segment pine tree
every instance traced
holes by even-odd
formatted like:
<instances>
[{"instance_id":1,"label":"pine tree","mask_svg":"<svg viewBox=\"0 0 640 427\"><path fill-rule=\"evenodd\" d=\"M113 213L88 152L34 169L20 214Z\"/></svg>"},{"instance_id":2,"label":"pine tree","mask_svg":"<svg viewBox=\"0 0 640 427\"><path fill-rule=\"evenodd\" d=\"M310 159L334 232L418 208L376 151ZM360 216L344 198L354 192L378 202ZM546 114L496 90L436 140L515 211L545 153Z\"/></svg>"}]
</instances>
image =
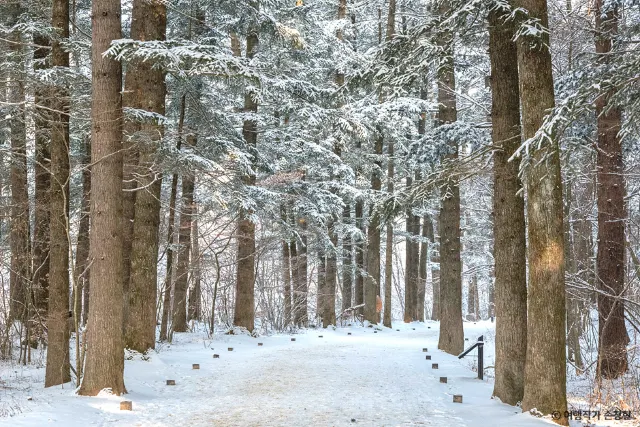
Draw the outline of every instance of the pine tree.
<instances>
[{"instance_id":1,"label":"pine tree","mask_svg":"<svg viewBox=\"0 0 640 427\"><path fill-rule=\"evenodd\" d=\"M493 230L494 236L496 331L496 376L493 394L506 403L513 405L522 400L524 389L524 377L527 335L526 245L524 199L519 193L523 188L519 178L520 158L509 160L521 143L520 122L520 105L518 81L517 50L513 37L514 33L513 23L507 20L508 12L496 8L489 13L489 54L491 63L492 119L492 141L496 149L494 156L494 166Z\"/></svg>"},{"instance_id":2,"label":"pine tree","mask_svg":"<svg viewBox=\"0 0 640 427\"><path fill-rule=\"evenodd\" d=\"M597 130L597 196L598 218L597 282L599 291L597 299L599 318L598 324L599 336L598 361L598 374L605 378L617 378L626 372L628 368L626 350L629 339L625 323L624 303L621 299L625 291L625 186L622 142L620 136L622 116L620 108L611 102L609 92L599 96L596 100ZM595 4L596 40L596 52L604 63L612 62L613 40L616 36L618 25L618 7L614 4L605 6L603 0L597 0Z\"/></svg>"},{"instance_id":3,"label":"pine tree","mask_svg":"<svg viewBox=\"0 0 640 427\"><path fill-rule=\"evenodd\" d=\"M526 411L535 408L545 415L557 410L561 415L556 422L567 426L567 420L564 416L567 406L566 398L565 295L564 269L563 203L558 140L551 139L532 154L526 176L528 240L529 245L528 258L529 275L528 279L527 346L522 408ZM517 41L519 80L522 114L522 133L525 140L535 137L547 111L554 106L553 78L548 32L541 32L539 36L521 35ZM530 12L528 17L544 28L548 28L547 0L517 0L513 5Z\"/></svg>"},{"instance_id":4,"label":"pine tree","mask_svg":"<svg viewBox=\"0 0 640 427\"><path fill-rule=\"evenodd\" d=\"M70 381L69 342L69 240L70 236L69 217L69 180L70 176L69 157L69 96L66 88L56 88L55 95L51 101L54 112L51 128L51 158L50 223L49 227L50 237L49 265L50 276L47 327L48 345L45 381L45 388ZM69 37L69 0L54 0L52 10L52 26L57 30L57 36L52 41L52 66L57 67L69 67L69 55L62 46L61 41Z\"/></svg>"},{"instance_id":5,"label":"pine tree","mask_svg":"<svg viewBox=\"0 0 640 427\"><path fill-rule=\"evenodd\" d=\"M157 119L147 119L142 123L131 123L127 130L136 134L127 137L137 139L132 147L137 164L135 170L137 192L135 196L131 249L129 260L130 266L128 290L126 297L128 301L127 320L125 330L125 347L141 352L155 348L157 281L160 212L160 201L161 179L157 176L156 159L157 145L163 134L163 126L157 123ZM123 102L125 107L134 108L161 115L165 114L165 99L166 89L164 72L153 65L152 61L136 61L129 64L126 75ZM135 40L151 41L165 39L166 27L166 5L162 2L149 2L142 0L133 1L131 28L131 37Z\"/></svg>"},{"instance_id":6,"label":"pine tree","mask_svg":"<svg viewBox=\"0 0 640 427\"><path fill-rule=\"evenodd\" d=\"M123 306L122 201L122 101L121 97L122 71L120 63L111 57L103 55L113 41L121 38L121 8L119 0L93 0L92 7L92 158L90 253L91 275L92 282L88 324L86 335L87 346L84 378L79 390L79 395L97 395L103 388L110 388L115 395L126 393L124 382Z\"/></svg>"}]
</instances>

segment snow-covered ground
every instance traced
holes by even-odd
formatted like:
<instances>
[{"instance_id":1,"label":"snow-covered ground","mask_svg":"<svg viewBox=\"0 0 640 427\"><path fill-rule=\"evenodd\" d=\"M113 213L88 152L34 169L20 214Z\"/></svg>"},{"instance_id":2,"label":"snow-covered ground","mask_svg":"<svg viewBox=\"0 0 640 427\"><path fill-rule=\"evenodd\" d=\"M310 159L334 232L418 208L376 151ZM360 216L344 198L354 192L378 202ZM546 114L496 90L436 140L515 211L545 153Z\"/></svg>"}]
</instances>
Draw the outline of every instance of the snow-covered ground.
<instances>
[{"instance_id":1,"label":"snow-covered ground","mask_svg":"<svg viewBox=\"0 0 640 427\"><path fill-rule=\"evenodd\" d=\"M69 384L64 388L42 389L44 368L3 367L0 402L17 415L0 418L0 425L23 426L59 425L64 426L108 425L113 426L325 426L359 425L366 426L506 426L521 427L551 425L551 421L520 413L519 409L491 399L493 385L490 376L481 382L471 368L477 362L473 356L461 360L437 350L438 322L407 324L397 322L393 329L381 328L347 327L334 330L308 330L295 335L277 335L254 338L244 335L218 335L212 340L199 333L177 334L172 345L163 345L143 359L139 354L126 362L125 381L129 394L120 397L105 395L91 398L76 396ZM486 335L485 366L493 365L493 324L489 322L465 323L465 335L471 344L480 335ZM118 403L123 400L133 401L133 411L120 411ZM463 394L463 403L453 403L453 394ZM31 384L22 392L11 384ZM175 379L176 386L166 386L166 379ZM440 383L438 378L447 376L447 384ZM193 363L201 365L199 370L192 370ZM438 363L439 369L432 369L432 363ZM573 421L572 426L583 425Z\"/></svg>"}]
</instances>

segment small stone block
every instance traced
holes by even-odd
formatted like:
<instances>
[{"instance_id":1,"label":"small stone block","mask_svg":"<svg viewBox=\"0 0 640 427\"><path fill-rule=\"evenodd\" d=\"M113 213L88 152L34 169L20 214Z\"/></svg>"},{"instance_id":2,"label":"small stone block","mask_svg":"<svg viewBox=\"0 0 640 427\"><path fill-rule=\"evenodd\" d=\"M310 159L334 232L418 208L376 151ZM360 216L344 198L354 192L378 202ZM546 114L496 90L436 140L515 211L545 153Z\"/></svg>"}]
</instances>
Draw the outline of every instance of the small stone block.
<instances>
[{"instance_id":1,"label":"small stone block","mask_svg":"<svg viewBox=\"0 0 640 427\"><path fill-rule=\"evenodd\" d=\"M396 329L396 331L401 331L398 329Z\"/></svg>"},{"instance_id":2,"label":"small stone block","mask_svg":"<svg viewBox=\"0 0 640 427\"><path fill-rule=\"evenodd\" d=\"M374 331L374 333L377 333L377 331Z\"/></svg>"},{"instance_id":3,"label":"small stone block","mask_svg":"<svg viewBox=\"0 0 640 427\"><path fill-rule=\"evenodd\" d=\"M447 383L448 381L447 382L447 377L440 377L439 381L441 382L439 383Z\"/></svg>"},{"instance_id":4,"label":"small stone block","mask_svg":"<svg viewBox=\"0 0 640 427\"><path fill-rule=\"evenodd\" d=\"M323 335L320 335L317 337L322 338L323 338Z\"/></svg>"},{"instance_id":5,"label":"small stone block","mask_svg":"<svg viewBox=\"0 0 640 427\"><path fill-rule=\"evenodd\" d=\"M213 358L219 358L219 354L213 354Z\"/></svg>"},{"instance_id":6,"label":"small stone block","mask_svg":"<svg viewBox=\"0 0 640 427\"><path fill-rule=\"evenodd\" d=\"M296 341L296 338L291 338L291 341L294 342Z\"/></svg>"},{"instance_id":7,"label":"small stone block","mask_svg":"<svg viewBox=\"0 0 640 427\"><path fill-rule=\"evenodd\" d=\"M233 351L233 347L229 347L228 350L229 351Z\"/></svg>"},{"instance_id":8,"label":"small stone block","mask_svg":"<svg viewBox=\"0 0 640 427\"><path fill-rule=\"evenodd\" d=\"M432 369L438 369L438 365L437 363L433 363L432 365Z\"/></svg>"},{"instance_id":9,"label":"small stone block","mask_svg":"<svg viewBox=\"0 0 640 427\"><path fill-rule=\"evenodd\" d=\"M463 396L461 395L453 395L453 403L463 403Z\"/></svg>"},{"instance_id":10,"label":"small stone block","mask_svg":"<svg viewBox=\"0 0 640 427\"><path fill-rule=\"evenodd\" d=\"M123 410L132 411L132 401L121 401L120 404L120 410Z\"/></svg>"},{"instance_id":11,"label":"small stone block","mask_svg":"<svg viewBox=\"0 0 640 427\"><path fill-rule=\"evenodd\" d=\"M258 346L263 346L263 343L258 343Z\"/></svg>"},{"instance_id":12,"label":"small stone block","mask_svg":"<svg viewBox=\"0 0 640 427\"><path fill-rule=\"evenodd\" d=\"M428 328L429 329L431 329L430 325Z\"/></svg>"},{"instance_id":13,"label":"small stone block","mask_svg":"<svg viewBox=\"0 0 640 427\"><path fill-rule=\"evenodd\" d=\"M412 328L412 330L415 330L415 328Z\"/></svg>"},{"instance_id":14,"label":"small stone block","mask_svg":"<svg viewBox=\"0 0 640 427\"><path fill-rule=\"evenodd\" d=\"M469 338L465 338L465 341L469 341Z\"/></svg>"},{"instance_id":15,"label":"small stone block","mask_svg":"<svg viewBox=\"0 0 640 427\"><path fill-rule=\"evenodd\" d=\"M192 369L197 370L201 369L200 368L200 365L198 364L192 364Z\"/></svg>"},{"instance_id":16,"label":"small stone block","mask_svg":"<svg viewBox=\"0 0 640 427\"><path fill-rule=\"evenodd\" d=\"M166 380L166 385L171 386L175 385L175 380Z\"/></svg>"},{"instance_id":17,"label":"small stone block","mask_svg":"<svg viewBox=\"0 0 640 427\"><path fill-rule=\"evenodd\" d=\"M423 348L422 351L424 352L428 352L428 348Z\"/></svg>"},{"instance_id":18,"label":"small stone block","mask_svg":"<svg viewBox=\"0 0 640 427\"><path fill-rule=\"evenodd\" d=\"M425 358L426 356L426 360L431 360L431 355L426 355Z\"/></svg>"},{"instance_id":19,"label":"small stone block","mask_svg":"<svg viewBox=\"0 0 640 427\"><path fill-rule=\"evenodd\" d=\"M352 333L350 332L348 332L348 335L352 335Z\"/></svg>"}]
</instances>

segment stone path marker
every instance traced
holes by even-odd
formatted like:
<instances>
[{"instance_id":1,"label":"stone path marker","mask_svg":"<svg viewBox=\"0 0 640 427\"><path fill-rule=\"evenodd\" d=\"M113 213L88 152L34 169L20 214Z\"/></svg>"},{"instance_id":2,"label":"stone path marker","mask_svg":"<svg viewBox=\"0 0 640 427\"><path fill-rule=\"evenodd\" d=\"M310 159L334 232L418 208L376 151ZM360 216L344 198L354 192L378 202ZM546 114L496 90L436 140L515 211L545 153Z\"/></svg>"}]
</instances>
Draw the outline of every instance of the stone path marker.
<instances>
[{"instance_id":1,"label":"stone path marker","mask_svg":"<svg viewBox=\"0 0 640 427\"><path fill-rule=\"evenodd\" d=\"M132 411L132 401L121 401L120 404L120 410L123 410Z\"/></svg>"}]
</instances>

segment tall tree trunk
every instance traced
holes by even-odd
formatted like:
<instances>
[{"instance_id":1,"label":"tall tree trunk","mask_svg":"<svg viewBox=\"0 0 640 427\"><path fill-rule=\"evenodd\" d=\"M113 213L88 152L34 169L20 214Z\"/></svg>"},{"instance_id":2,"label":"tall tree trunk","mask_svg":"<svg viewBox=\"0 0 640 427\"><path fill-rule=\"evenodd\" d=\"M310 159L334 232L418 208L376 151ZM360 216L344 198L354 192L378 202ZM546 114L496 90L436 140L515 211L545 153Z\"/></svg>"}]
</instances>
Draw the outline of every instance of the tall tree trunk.
<instances>
[{"instance_id":1,"label":"tall tree trunk","mask_svg":"<svg viewBox=\"0 0 640 427\"><path fill-rule=\"evenodd\" d=\"M79 391L79 395L97 395L103 388L110 388L115 395L126 393L124 382L123 308L122 197L123 162L122 157L122 73L121 64L116 60L102 54L109 48L112 41L122 38L121 27L121 6L119 0L93 0L92 8L92 160L90 252L92 285L87 334L87 347L84 377Z\"/></svg>"},{"instance_id":2,"label":"tall tree trunk","mask_svg":"<svg viewBox=\"0 0 640 427\"><path fill-rule=\"evenodd\" d=\"M189 263L191 244L191 229L194 213L194 176L190 173L186 172L182 174L182 199L178 234L179 248L177 253L176 272L176 280L174 286L174 295L171 332L187 332L187 296L189 273ZM196 135L189 133L186 137L186 143L189 148L193 149L196 144Z\"/></svg>"},{"instance_id":3,"label":"tall tree trunk","mask_svg":"<svg viewBox=\"0 0 640 427\"><path fill-rule=\"evenodd\" d=\"M175 239L175 232L174 234L177 192L178 174L174 173L171 178L171 185L169 205L169 214L167 230L167 246L166 255L167 259L166 268L166 273L163 285L163 303L160 334L160 340L164 341L168 339L168 326L171 307L171 298L173 279L173 266L175 254L174 255L173 246ZM181 99L179 120L178 127L178 140L176 146L177 151L180 151L182 143L186 105L186 95L183 95Z\"/></svg>"},{"instance_id":4,"label":"tall tree trunk","mask_svg":"<svg viewBox=\"0 0 640 427\"><path fill-rule=\"evenodd\" d=\"M243 209L240 213L240 217L238 225L238 238L237 261L236 293L234 317L234 325L245 328L252 332L254 328L255 311L254 302L255 267L255 224L250 220L251 213ZM245 120L243 126L243 136L248 150L255 150L257 143L257 123L252 120ZM249 30L247 37L246 56L249 59L253 58L258 48L258 29L255 24ZM244 97L244 105L243 112L248 113L257 113L258 105L253 92L247 92ZM243 184L248 187L255 185L256 177L254 173L250 173L242 178ZM253 0L250 2L258 9L258 0Z\"/></svg>"},{"instance_id":5,"label":"tall tree trunk","mask_svg":"<svg viewBox=\"0 0 640 427\"><path fill-rule=\"evenodd\" d=\"M75 259L75 268L74 275L76 285L74 303L78 309L82 306L82 325L86 324L88 316L90 284L90 276L88 267L89 249L90 208L91 180L91 142L89 137L86 137L83 144L83 154L81 159L82 171L82 194L80 220L78 231L77 243Z\"/></svg>"},{"instance_id":6,"label":"tall tree trunk","mask_svg":"<svg viewBox=\"0 0 640 427\"><path fill-rule=\"evenodd\" d=\"M297 327L303 327L307 325L308 321L308 279L307 238L306 234L307 226L306 219L301 217L298 221L300 228L300 241L296 243L297 247L296 254L297 273L298 279L297 287L294 293L294 301L295 323Z\"/></svg>"},{"instance_id":7,"label":"tall tree trunk","mask_svg":"<svg viewBox=\"0 0 640 427\"><path fill-rule=\"evenodd\" d=\"M442 186L441 207L439 219L440 235L440 316L441 321L438 348L448 353L456 355L463 351L464 340L462 320L462 288L460 252L461 248L460 237L460 191L457 178L448 176ZM453 40L453 32L446 31L438 36L438 45L443 51L440 66L437 72L438 78L438 117L441 125L451 124L457 120L457 110L456 106ZM458 157L458 141L451 140L447 142L451 149L446 159L454 163ZM445 16L449 11L451 7L448 1L444 0L439 6L439 16Z\"/></svg>"},{"instance_id":8,"label":"tall tree trunk","mask_svg":"<svg viewBox=\"0 0 640 427\"><path fill-rule=\"evenodd\" d=\"M193 203L193 220L191 226L191 246L190 269L193 285L189 293L189 305L188 320L201 320L201 274L200 261L201 259L199 246L198 217L198 212L197 203Z\"/></svg>"},{"instance_id":9,"label":"tall tree trunk","mask_svg":"<svg viewBox=\"0 0 640 427\"><path fill-rule=\"evenodd\" d=\"M621 124L621 110L615 105L611 105L610 92L597 97L596 105L598 141L597 160L598 251L597 249L598 295L597 299L599 316L598 327L599 333L598 374L605 378L618 378L628 370L626 348L629 341L624 318L624 303L622 299L624 292L625 264L625 223L626 215L624 202L625 188L623 156L621 139L619 135ZM596 38L596 52L604 63L610 63L612 59L612 38L616 36L618 28L618 11L616 5L608 5L605 9L603 0L597 0L595 4Z\"/></svg>"},{"instance_id":10,"label":"tall tree trunk","mask_svg":"<svg viewBox=\"0 0 640 427\"><path fill-rule=\"evenodd\" d=\"M10 135L12 157L11 168L11 223L10 240L11 254L10 277L10 319L23 319L29 309L28 302L30 271L30 232L29 221L30 217L29 208L26 153L26 118L24 106L25 100L24 78L25 68L23 60L22 36L19 30L14 30L10 35L10 41L8 47L13 59L11 75L8 93L8 102L14 106L10 116ZM22 12L21 4L17 3L9 6L9 21L12 25L17 23Z\"/></svg>"},{"instance_id":11,"label":"tall tree trunk","mask_svg":"<svg viewBox=\"0 0 640 427\"><path fill-rule=\"evenodd\" d=\"M527 343L524 392L522 407L526 412L535 407L544 415L557 410L560 414L559 424L567 425L568 421L564 416L567 407L566 396L566 339L565 304L563 214L562 184L560 169L559 147L557 141L550 141L532 154L531 165L527 171L526 189L528 197L527 217L529 250L528 255L528 298ZM523 140L533 137L541 126L545 115L555 104L554 98L551 56L549 50L549 35L546 31L539 36L522 36L517 39L518 62L522 116ZM548 28L547 0L515 0L515 6L528 10L530 19L536 19L543 28Z\"/></svg>"},{"instance_id":12,"label":"tall tree trunk","mask_svg":"<svg viewBox=\"0 0 640 427\"><path fill-rule=\"evenodd\" d=\"M284 305L284 313L283 326L285 327L289 326L291 319L291 263L290 244L288 239L284 239L282 242L282 267L283 283Z\"/></svg>"},{"instance_id":13,"label":"tall tree trunk","mask_svg":"<svg viewBox=\"0 0 640 427\"><path fill-rule=\"evenodd\" d=\"M355 271L354 294L354 306L358 306L364 304L364 294L365 250L365 239L358 237L355 243ZM364 213L364 201L358 198L355 205L355 220L356 226L360 231L362 236L365 236L365 229L363 217ZM359 310L360 313L364 311Z\"/></svg>"},{"instance_id":14,"label":"tall tree trunk","mask_svg":"<svg viewBox=\"0 0 640 427\"><path fill-rule=\"evenodd\" d=\"M489 49L491 68L492 112L492 142L496 149L494 153L494 182L493 217L495 277L496 337L496 375L493 394L507 404L513 405L522 400L524 392L524 381L527 332L526 240L524 198L518 194L523 188L519 178L520 158L509 160L521 143L520 118L520 106L517 61L517 48L513 40L514 26L510 21L505 22L509 13L495 10L489 14Z\"/></svg>"},{"instance_id":15,"label":"tall tree trunk","mask_svg":"<svg viewBox=\"0 0 640 427\"><path fill-rule=\"evenodd\" d=\"M579 337L580 339L581 320L579 304L575 290L567 286L566 293L567 345L567 354L568 360L577 366L578 374L581 373L581 358ZM573 221L572 211L575 211L572 205L573 195L573 184L571 180L567 178L565 186L564 225L565 247L566 273L568 277L577 277L576 261L575 256L575 242L574 238L575 234L572 229L571 224Z\"/></svg>"},{"instance_id":16,"label":"tall tree trunk","mask_svg":"<svg viewBox=\"0 0 640 427\"><path fill-rule=\"evenodd\" d=\"M69 113L70 105L69 94L66 88L55 88L52 106L54 111L51 132L51 180L50 203L51 212L50 221L50 279L47 324L48 345L45 381L45 388L70 381L69 342L70 335L69 326L69 242L70 233L69 222L69 180L70 176L69 157ZM56 29L57 35L52 41L52 66L57 67L69 67L69 53L62 48L61 40L69 38L69 0L54 0L52 6L52 27Z\"/></svg>"},{"instance_id":17,"label":"tall tree trunk","mask_svg":"<svg viewBox=\"0 0 640 427\"><path fill-rule=\"evenodd\" d=\"M390 219L387 224L386 229L385 267L384 310L383 325L390 328L392 325L392 291L393 269L393 250L394 246L393 229L393 223ZM387 192L391 195L394 191L394 177L395 173L394 166L394 145L391 141L388 145L388 156L387 181ZM393 0L389 3L395 3Z\"/></svg>"},{"instance_id":18,"label":"tall tree trunk","mask_svg":"<svg viewBox=\"0 0 640 427\"><path fill-rule=\"evenodd\" d=\"M351 234L345 234L343 237L342 257L343 261L342 272L342 312L352 306L353 286L354 281L353 248L353 240ZM345 224L352 225L351 214L351 205L346 204L343 214L343 221Z\"/></svg>"},{"instance_id":19,"label":"tall tree trunk","mask_svg":"<svg viewBox=\"0 0 640 427\"><path fill-rule=\"evenodd\" d=\"M327 305L326 284L327 280L326 275L326 258L324 248L321 247L322 243L320 241L317 254L318 261L317 272L316 315L320 319L322 319L324 325L324 318L327 313Z\"/></svg>"},{"instance_id":20,"label":"tall tree trunk","mask_svg":"<svg viewBox=\"0 0 640 427\"><path fill-rule=\"evenodd\" d=\"M35 308L43 318L47 310L49 275L49 193L51 185L50 170L50 151L49 147L51 111L48 107L52 97L48 86L44 84L37 84L35 92L35 104L36 108L35 123L35 184L34 207L33 244L33 270L32 285ZM40 70L50 68L50 62L47 58L49 53L50 41L48 37L42 35L34 34L34 44L39 45L34 50L34 70Z\"/></svg>"},{"instance_id":21,"label":"tall tree trunk","mask_svg":"<svg viewBox=\"0 0 640 427\"><path fill-rule=\"evenodd\" d=\"M136 182L135 186L140 189L135 195L131 248L129 261L128 308L125 332L125 347L141 352L155 348L158 251L159 241L161 177L157 171L156 162L156 147L163 134L163 126L153 120L142 123L134 123L138 137L142 139L135 144L134 154L137 159L135 170ZM164 71L155 67L153 61L135 61L128 66L125 82L124 105L130 107L164 115L166 89ZM164 40L166 36L166 4L159 1L134 0L132 9L131 36L134 40Z\"/></svg>"},{"instance_id":22,"label":"tall tree trunk","mask_svg":"<svg viewBox=\"0 0 640 427\"><path fill-rule=\"evenodd\" d=\"M377 296L379 295L380 279L380 215L373 206L368 229L368 238L367 275L364 285L364 301L365 305L364 314L364 319L374 324L378 323L378 316L376 312ZM375 139L374 152L376 156L375 165L375 169L372 173L371 180L371 187L377 197L381 189L381 180L380 176L382 149L383 151L383 138L381 134Z\"/></svg>"},{"instance_id":23,"label":"tall tree trunk","mask_svg":"<svg viewBox=\"0 0 640 427\"><path fill-rule=\"evenodd\" d=\"M407 208L406 229L407 234L406 241L405 291L405 306L404 321L407 323L418 320L418 293L419 271L419 244L415 239L420 233L419 217L413 214L412 207ZM407 177L407 189L411 188L413 181L412 177Z\"/></svg>"},{"instance_id":24,"label":"tall tree trunk","mask_svg":"<svg viewBox=\"0 0 640 427\"><path fill-rule=\"evenodd\" d=\"M329 234L332 245L325 254L326 262L326 277L325 300L325 309L322 317L323 319L323 327L326 328L330 325L336 325L336 299L337 277L337 260L336 251L338 244L334 221L332 221L329 228Z\"/></svg>"},{"instance_id":25,"label":"tall tree trunk","mask_svg":"<svg viewBox=\"0 0 640 427\"><path fill-rule=\"evenodd\" d=\"M429 219L426 214L423 217L421 232L422 241L420 243L419 263L418 286L418 292L417 307L418 321L425 322L425 305L426 293L427 271L429 252L429 247L428 240L429 236L428 225Z\"/></svg>"}]
</instances>

